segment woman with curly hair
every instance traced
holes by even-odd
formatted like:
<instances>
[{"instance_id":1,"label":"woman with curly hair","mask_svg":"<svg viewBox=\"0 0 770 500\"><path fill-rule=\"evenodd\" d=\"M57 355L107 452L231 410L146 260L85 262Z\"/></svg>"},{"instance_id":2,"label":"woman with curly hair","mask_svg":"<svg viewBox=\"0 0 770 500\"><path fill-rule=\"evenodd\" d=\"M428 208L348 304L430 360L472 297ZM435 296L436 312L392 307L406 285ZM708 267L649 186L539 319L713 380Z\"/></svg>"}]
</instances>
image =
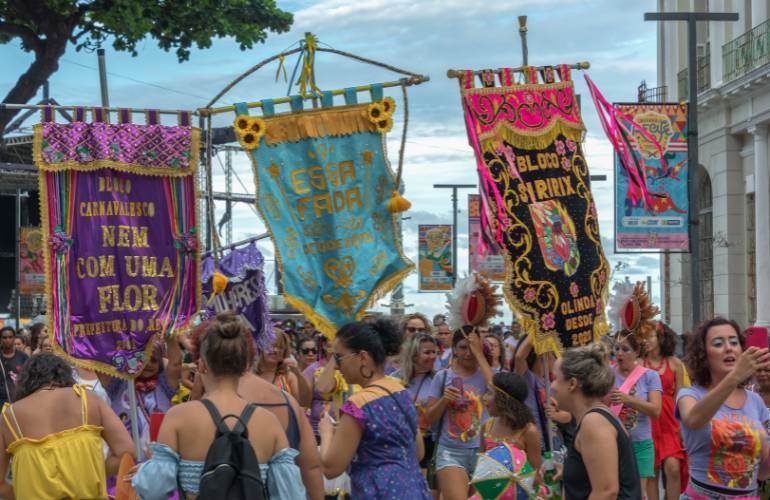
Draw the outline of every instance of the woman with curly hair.
<instances>
[{"instance_id":1,"label":"woman with curly hair","mask_svg":"<svg viewBox=\"0 0 770 500\"><path fill-rule=\"evenodd\" d=\"M650 500L659 500L659 481L662 469L667 500L678 499L687 483L687 475L686 456L680 436L679 424L675 416L675 405L674 400L678 391L683 387L684 365L674 354L677 334L664 323L658 322L656 329L656 333L646 340L644 366L658 374L661 380L662 391L661 412L659 417L651 419L655 461L654 462L655 476L654 481L648 481L647 495Z\"/></svg>"},{"instance_id":2,"label":"woman with curly hair","mask_svg":"<svg viewBox=\"0 0 770 500\"><path fill-rule=\"evenodd\" d=\"M746 382L759 370L770 369L770 355L767 348L746 347L745 338L736 322L718 317L703 323L689 335L685 353L685 360L694 386L681 389L677 396L677 415L682 425L682 432L688 456L690 480L682 499L757 498L757 480L767 478L770 472L768 465L767 426L770 422L770 413L759 395L745 389Z\"/></svg>"},{"instance_id":3,"label":"woman with curly hair","mask_svg":"<svg viewBox=\"0 0 770 500\"><path fill-rule=\"evenodd\" d=\"M4 424L0 433L0 497L7 498L36 499L51 498L107 498L106 477L116 474L123 454L133 455L133 444L126 429L110 407L94 393L74 383L72 368L60 358L47 352L33 356L26 362L18 378L16 388L16 402L4 406L2 412ZM5 482L9 461L12 457L13 487ZM102 450L104 440L111 451L106 460Z\"/></svg>"},{"instance_id":4,"label":"woman with curly hair","mask_svg":"<svg viewBox=\"0 0 770 500\"><path fill-rule=\"evenodd\" d=\"M528 460L535 469L540 467L541 460L540 449L541 437L534 422L532 414L525 402L527 397L528 389L526 380L518 374L507 372L501 372L495 374L483 397L483 401L490 418L482 429L481 445L482 451L487 451L504 443L508 443L526 452Z\"/></svg>"}]
</instances>

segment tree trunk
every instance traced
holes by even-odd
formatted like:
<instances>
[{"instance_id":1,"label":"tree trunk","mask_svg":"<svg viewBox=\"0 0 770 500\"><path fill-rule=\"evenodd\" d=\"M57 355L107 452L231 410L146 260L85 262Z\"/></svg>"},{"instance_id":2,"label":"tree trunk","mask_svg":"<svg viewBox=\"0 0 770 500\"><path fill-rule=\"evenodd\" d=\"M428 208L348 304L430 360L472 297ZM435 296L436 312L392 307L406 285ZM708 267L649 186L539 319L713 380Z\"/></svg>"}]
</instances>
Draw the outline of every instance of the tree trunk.
<instances>
[{"instance_id":1,"label":"tree trunk","mask_svg":"<svg viewBox=\"0 0 770 500\"><path fill-rule=\"evenodd\" d=\"M50 76L58 70L58 61L65 52L69 33L57 33L56 35L50 36L44 41L42 50L36 53L36 58L25 73L21 75L14 86L3 100L4 103L25 104L35 96L37 92ZM15 109L0 110L0 136L1 138L6 127L19 111Z\"/></svg>"}]
</instances>

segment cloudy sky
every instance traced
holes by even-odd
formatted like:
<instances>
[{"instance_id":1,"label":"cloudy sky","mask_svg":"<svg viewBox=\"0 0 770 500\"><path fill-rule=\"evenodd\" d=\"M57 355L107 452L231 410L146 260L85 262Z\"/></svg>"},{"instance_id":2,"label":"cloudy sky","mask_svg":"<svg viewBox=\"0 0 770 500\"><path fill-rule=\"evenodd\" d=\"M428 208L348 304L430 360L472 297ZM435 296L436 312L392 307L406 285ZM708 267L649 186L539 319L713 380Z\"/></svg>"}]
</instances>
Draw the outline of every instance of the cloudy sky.
<instances>
[{"instance_id":1,"label":"cloudy sky","mask_svg":"<svg viewBox=\"0 0 770 500\"><path fill-rule=\"evenodd\" d=\"M278 0L278 6L295 14L294 26L289 33L270 36L265 44L243 53L232 39L217 40L208 50L194 50L189 62L179 64L174 54L159 50L151 39L140 45L138 58L106 48L110 98L112 106L193 109L204 105L235 77L259 61L297 44L307 30L315 33L323 44L430 76L431 82L409 90L410 117L405 166L406 197L414 204L404 223L404 251L412 260L417 261L416 224L451 223L450 191L432 189L433 183L476 183L475 160L467 143L456 80L446 78L447 69L474 69L518 66L522 63L517 16L528 15L529 63L534 65L591 62L590 76L610 101L634 101L640 81L656 86L656 25L643 21L643 13L657 8L655 0L506 0L492 3L475 0ZM603 135L582 77L575 72L576 87L583 98L583 117L589 130L584 147L592 174L607 174L608 181L595 183L592 190L597 201L605 250L613 266L622 261L625 267L615 278L645 279L652 275L654 298L659 295L658 255L613 255L612 162L611 148ZM51 79L51 94L63 105L99 105L97 55L69 49L61 61L60 69ZM391 72L321 53L316 60L317 84L324 90L398 79ZM287 84L275 80L277 64L273 63L238 85L219 102L226 104L287 95ZM0 90L4 95L32 60L15 41L0 48L4 71L0 72ZM417 293L417 278L413 273L405 282L406 300L414 309L430 315L443 311L444 294ZM234 212L233 241L263 232L264 226L250 205L238 204ZM466 192L462 192L459 219L459 272L468 271ZM234 155L237 176L233 189L237 192L253 191L252 173L245 154ZM389 154L395 166L402 123L399 115L389 141ZM215 189L224 191L224 175L217 159L214 163ZM260 247L269 259L273 254L269 241ZM225 125L232 116L222 117L217 125ZM294 58L286 61L288 71L293 68ZM400 103L400 91L391 93ZM220 202L217 219L224 208Z\"/></svg>"}]
</instances>

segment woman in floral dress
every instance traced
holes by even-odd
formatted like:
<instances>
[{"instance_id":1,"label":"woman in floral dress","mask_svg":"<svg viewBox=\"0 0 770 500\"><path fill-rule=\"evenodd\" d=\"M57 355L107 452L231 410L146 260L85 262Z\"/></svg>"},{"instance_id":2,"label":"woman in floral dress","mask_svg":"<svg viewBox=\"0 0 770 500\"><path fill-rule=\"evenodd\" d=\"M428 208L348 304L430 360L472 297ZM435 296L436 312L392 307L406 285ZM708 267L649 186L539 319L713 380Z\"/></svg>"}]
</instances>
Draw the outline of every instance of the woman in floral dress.
<instances>
[{"instance_id":1,"label":"woman in floral dress","mask_svg":"<svg viewBox=\"0 0 770 500\"><path fill-rule=\"evenodd\" d=\"M334 347L335 362L348 384L360 384L362 389L350 397L341 408L339 423L335 424L327 413L318 425L321 438L321 455L324 474L329 478L337 477L349 468L352 499L371 499L428 500L432 498L426 482L420 471L419 460L424 452L422 438L418 429L416 411L411 401L411 395L398 380L384 376L385 358L399 353L401 336L397 326L386 320L379 320L375 323L356 322L343 326L338 332Z\"/></svg>"}]
</instances>

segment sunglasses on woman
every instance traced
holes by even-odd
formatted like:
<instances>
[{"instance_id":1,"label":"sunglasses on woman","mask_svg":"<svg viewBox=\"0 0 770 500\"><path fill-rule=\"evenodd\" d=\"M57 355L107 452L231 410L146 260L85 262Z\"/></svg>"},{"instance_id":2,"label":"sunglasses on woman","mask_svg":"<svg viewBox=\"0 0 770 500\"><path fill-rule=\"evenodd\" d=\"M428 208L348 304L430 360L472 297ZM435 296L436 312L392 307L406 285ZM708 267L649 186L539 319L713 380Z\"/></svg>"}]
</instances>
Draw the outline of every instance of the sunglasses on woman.
<instances>
[{"instance_id":1,"label":"sunglasses on woman","mask_svg":"<svg viewBox=\"0 0 770 500\"><path fill-rule=\"evenodd\" d=\"M314 355L318 353L318 350L315 348L301 348L300 351L303 355L307 355L312 354Z\"/></svg>"},{"instance_id":2,"label":"sunglasses on woman","mask_svg":"<svg viewBox=\"0 0 770 500\"><path fill-rule=\"evenodd\" d=\"M412 334L421 334L426 332L426 328L422 328L407 326L406 328L407 332L408 332Z\"/></svg>"}]
</instances>

